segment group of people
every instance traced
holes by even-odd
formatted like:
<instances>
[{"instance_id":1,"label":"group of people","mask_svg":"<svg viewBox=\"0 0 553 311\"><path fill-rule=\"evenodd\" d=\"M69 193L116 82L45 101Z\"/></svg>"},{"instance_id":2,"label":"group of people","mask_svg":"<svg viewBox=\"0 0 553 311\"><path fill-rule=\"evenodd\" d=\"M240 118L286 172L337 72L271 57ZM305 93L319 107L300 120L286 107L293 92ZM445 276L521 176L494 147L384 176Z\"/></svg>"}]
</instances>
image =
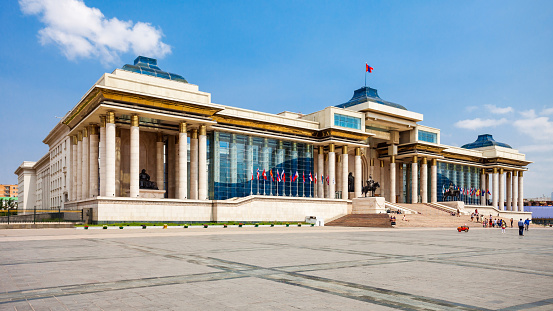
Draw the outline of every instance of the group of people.
<instances>
[{"instance_id":1,"label":"group of people","mask_svg":"<svg viewBox=\"0 0 553 311\"><path fill-rule=\"evenodd\" d=\"M529 229L529 227L530 221L528 217L524 222L521 217L518 223L519 231L519 235L522 236L524 235L524 230L528 231Z\"/></svg>"},{"instance_id":2,"label":"group of people","mask_svg":"<svg viewBox=\"0 0 553 311\"><path fill-rule=\"evenodd\" d=\"M497 227L502 229L502 233L504 233L507 226L507 221L503 219L499 218L494 218L490 213L489 218L485 218L484 216L479 214L477 208L471 215L471 222L475 220L475 217L477 223L482 222L482 226L486 228L486 227L493 228ZM527 218L524 222L521 218L518 223L519 229L519 235L523 235L524 230L528 231L530 220ZM510 226L512 229L514 220L511 217L510 222Z\"/></svg>"}]
</instances>

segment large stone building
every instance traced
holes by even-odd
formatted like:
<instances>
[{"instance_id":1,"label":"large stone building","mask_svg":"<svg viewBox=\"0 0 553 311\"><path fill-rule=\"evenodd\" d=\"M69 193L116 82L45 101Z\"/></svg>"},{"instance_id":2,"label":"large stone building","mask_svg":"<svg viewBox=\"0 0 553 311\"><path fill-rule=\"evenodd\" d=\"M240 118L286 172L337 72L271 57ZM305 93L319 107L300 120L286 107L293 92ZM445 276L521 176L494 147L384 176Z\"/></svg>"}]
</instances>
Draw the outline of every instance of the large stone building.
<instances>
[{"instance_id":1,"label":"large stone building","mask_svg":"<svg viewBox=\"0 0 553 311\"><path fill-rule=\"evenodd\" d=\"M475 142L461 147L444 146L440 141L440 130L419 124L424 115L380 98L375 89L363 87L355 91L351 100L308 114L286 112L272 114L212 103L210 94L187 82L182 76L162 71L154 58L138 57L133 64L103 75L42 141L50 147L50 152L37 162L23 162L16 172L19 178L20 209L43 208L92 209L94 219L99 222L126 221L221 221L300 220L309 215L317 215L328 220L351 212L351 199L362 195L363 182L371 177L381 185L375 193L390 203L421 203L459 200L468 205L490 205L498 211L523 211L523 173L529 163L521 153L505 144L494 141L491 135L480 135ZM444 196L449 189L460 192L455 198Z\"/></svg>"}]
</instances>

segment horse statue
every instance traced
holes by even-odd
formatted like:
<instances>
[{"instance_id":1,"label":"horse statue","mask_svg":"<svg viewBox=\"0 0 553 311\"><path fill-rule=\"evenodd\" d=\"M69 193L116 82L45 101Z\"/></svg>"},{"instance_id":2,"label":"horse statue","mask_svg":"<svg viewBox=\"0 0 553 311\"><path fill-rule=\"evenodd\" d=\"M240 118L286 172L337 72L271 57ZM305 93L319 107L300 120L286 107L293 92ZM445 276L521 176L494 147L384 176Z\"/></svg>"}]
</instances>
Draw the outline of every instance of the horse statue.
<instances>
[{"instance_id":1,"label":"horse statue","mask_svg":"<svg viewBox=\"0 0 553 311\"><path fill-rule=\"evenodd\" d=\"M374 192L375 194L376 189L380 187L379 183L374 181L370 175L369 180L366 181L366 186L363 187L362 190L363 195L366 197L368 192L370 191L373 194L370 196L374 197Z\"/></svg>"},{"instance_id":2,"label":"horse statue","mask_svg":"<svg viewBox=\"0 0 553 311\"><path fill-rule=\"evenodd\" d=\"M443 195L443 199L444 201L449 197L453 197L451 198L456 199L460 197L460 190L455 189L451 184L450 187L446 190L445 191Z\"/></svg>"}]
</instances>

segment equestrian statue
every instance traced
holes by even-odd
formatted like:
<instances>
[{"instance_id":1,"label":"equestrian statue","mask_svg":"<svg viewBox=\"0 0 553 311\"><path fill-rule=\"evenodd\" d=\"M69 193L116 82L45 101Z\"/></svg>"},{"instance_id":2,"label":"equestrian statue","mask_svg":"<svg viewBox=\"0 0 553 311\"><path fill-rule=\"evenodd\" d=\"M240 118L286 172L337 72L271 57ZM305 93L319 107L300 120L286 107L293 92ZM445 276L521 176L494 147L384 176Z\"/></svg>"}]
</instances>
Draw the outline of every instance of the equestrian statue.
<instances>
[{"instance_id":1,"label":"equestrian statue","mask_svg":"<svg viewBox=\"0 0 553 311\"><path fill-rule=\"evenodd\" d=\"M380 187L379 183L374 181L372 178L372 176L369 176L369 180L366 181L366 186L363 187L362 190L363 195L366 197L368 192L370 191L372 193L371 196L374 197L376 189Z\"/></svg>"},{"instance_id":2,"label":"equestrian statue","mask_svg":"<svg viewBox=\"0 0 553 311\"><path fill-rule=\"evenodd\" d=\"M449 188L446 190L445 191L443 195L443 199L445 202L446 198L451 197L455 200L460 197L460 190L454 188L453 184L450 184Z\"/></svg>"}]
</instances>

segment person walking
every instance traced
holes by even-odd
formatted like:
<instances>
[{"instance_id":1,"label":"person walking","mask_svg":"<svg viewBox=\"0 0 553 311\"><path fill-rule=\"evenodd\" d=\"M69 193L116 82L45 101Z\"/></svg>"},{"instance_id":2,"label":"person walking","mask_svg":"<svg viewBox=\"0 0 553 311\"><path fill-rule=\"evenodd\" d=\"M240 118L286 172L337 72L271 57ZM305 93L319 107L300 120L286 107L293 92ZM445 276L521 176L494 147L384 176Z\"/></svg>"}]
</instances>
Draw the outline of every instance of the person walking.
<instances>
[{"instance_id":1,"label":"person walking","mask_svg":"<svg viewBox=\"0 0 553 311\"><path fill-rule=\"evenodd\" d=\"M525 235L523 234L524 228L524 223L522 219L520 219L520 221L518 223L519 231L519 235L521 236Z\"/></svg>"},{"instance_id":2,"label":"person walking","mask_svg":"<svg viewBox=\"0 0 553 311\"><path fill-rule=\"evenodd\" d=\"M510 219L511 229L513 226L513 218Z\"/></svg>"},{"instance_id":3,"label":"person walking","mask_svg":"<svg viewBox=\"0 0 553 311\"><path fill-rule=\"evenodd\" d=\"M504 222L502 222L501 229L502 229L502 233L505 233L506 223Z\"/></svg>"},{"instance_id":4,"label":"person walking","mask_svg":"<svg viewBox=\"0 0 553 311\"><path fill-rule=\"evenodd\" d=\"M527 218L524 223L525 225L525 230L528 231L530 222L529 218Z\"/></svg>"}]
</instances>

